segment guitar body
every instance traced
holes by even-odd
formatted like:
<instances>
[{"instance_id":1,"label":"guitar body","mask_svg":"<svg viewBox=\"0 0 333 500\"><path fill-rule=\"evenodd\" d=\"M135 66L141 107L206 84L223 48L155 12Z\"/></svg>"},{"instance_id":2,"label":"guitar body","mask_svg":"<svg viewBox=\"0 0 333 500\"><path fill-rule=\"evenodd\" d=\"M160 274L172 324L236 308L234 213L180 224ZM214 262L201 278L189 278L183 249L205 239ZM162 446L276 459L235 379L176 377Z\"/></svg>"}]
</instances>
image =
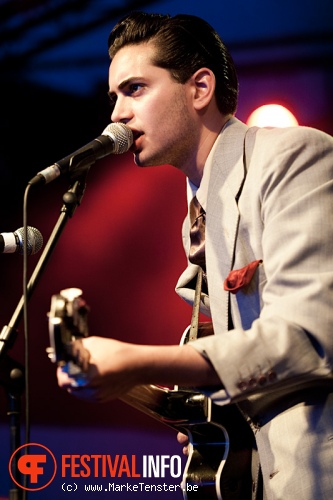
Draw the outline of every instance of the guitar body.
<instances>
[{"instance_id":1,"label":"guitar body","mask_svg":"<svg viewBox=\"0 0 333 500\"><path fill-rule=\"evenodd\" d=\"M194 390L177 388L171 389L153 385L136 386L122 397L122 401L182 433L187 434L189 438L189 453L182 480L183 500L250 500L252 493L251 460L254 437L248 425L236 405L219 406L214 404L210 398ZM68 289L52 297L49 318L50 347L48 351L51 361L63 367L73 379L73 385L84 383L84 375L89 363L89 354L83 347L81 338L88 336L87 317L88 307L81 296L82 291L78 289ZM188 341L185 332L184 342Z\"/></svg>"},{"instance_id":2,"label":"guitar body","mask_svg":"<svg viewBox=\"0 0 333 500\"><path fill-rule=\"evenodd\" d=\"M199 492L189 493L183 497L190 500L199 499L246 500L251 498L252 485L251 468L251 463L253 440L253 436L243 417L235 406L219 407L211 403L212 407L211 417L201 424L191 424L182 430L188 434L190 443L189 457L183 475L185 483L191 485L200 484ZM230 430L238 424L237 433Z\"/></svg>"}]
</instances>

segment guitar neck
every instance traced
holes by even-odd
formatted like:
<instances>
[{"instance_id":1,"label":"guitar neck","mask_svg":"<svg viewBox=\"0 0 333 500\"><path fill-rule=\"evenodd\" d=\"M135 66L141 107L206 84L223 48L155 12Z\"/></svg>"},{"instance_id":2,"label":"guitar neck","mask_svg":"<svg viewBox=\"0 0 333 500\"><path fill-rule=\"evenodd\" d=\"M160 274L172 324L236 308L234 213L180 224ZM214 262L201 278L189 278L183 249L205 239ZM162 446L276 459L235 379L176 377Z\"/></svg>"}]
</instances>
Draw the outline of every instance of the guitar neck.
<instances>
[{"instance_id":1,"label":"guitar neck","mask_svg":"<svg viewBox=\"0 0 333 500\"><path fill-rule=\"evenodd\" d=\"M198 422L207 421L210 413L210 400L200 393L184 390L173 390L163 387L152 385L141 385L136 386L120 398L125 403L158 420L163 423L172 427L178 429L192 422Z\"/></svg>"},{"instance_id":2,"label":"guitar neck","mask_svg":"<svg viewBox=\"0 0 333 500\"><path fill-rule=\"evenodd\" d=\"M138 385L118 399L176 430L188 434L189 440L189 453L183 477L184 500L219 500L223 498L244 499L249 491L251 496L251 479L252 433L246 423L246 432L241 430L240 419L245 426L243 417L232 405L225 407L216 405L207 397L191 389L173 389L152 385ZM81 339L88 335L87 318L88 306L82 298L80 289L73 288L64 290L59 294L52 297L49 321L50 349L48 350L50 359L62 366L66 364L72 368L70 375L75 380L88 370L90 355L83 346ZM212 325L208 323L198 324L198 331L187 330L184 334L182 343L187 343L188 337L212 335ZM228 470L231 475L228 480ZM228 463L224 466L228 456ZM222 468L224 473L222 479Z\"/></svg>"}]
</instances>

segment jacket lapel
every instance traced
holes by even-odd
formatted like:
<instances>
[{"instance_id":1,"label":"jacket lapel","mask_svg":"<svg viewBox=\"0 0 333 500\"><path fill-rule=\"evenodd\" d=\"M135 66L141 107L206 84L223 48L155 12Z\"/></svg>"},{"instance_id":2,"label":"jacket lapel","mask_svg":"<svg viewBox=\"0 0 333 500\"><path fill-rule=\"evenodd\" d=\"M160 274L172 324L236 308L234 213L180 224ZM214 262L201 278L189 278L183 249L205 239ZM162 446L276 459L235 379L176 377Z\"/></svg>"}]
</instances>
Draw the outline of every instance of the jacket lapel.
<instances>
[{"instance_id":1,"label":"jacket lapel","mask_svg":"<svg viewBox=\"0 0 333 500\"><path fill-rule=\"evenodd\" d=\"M224 290L224 281L232 268L239 222L239 214L237 199L245 178L244 153L244 140L248 127L235 118L229 120L228 125L219 139L215 153L209 186L209 194L207 204L206 227L206 262L210 305L215 331L225 331L228 327L228 307L229 293Z\"/></svg>"},{"instance_id":2,"label":"jacket lapel","mask_svg":"<svg viewBox=\"0 0 333 500\"><path fill-rule=\"evenodd\" d=\"M223 288L223 283L231 269L239 218L239 213L236 199L244 180L244 164L243 160L244 138L248 127L237 119L232 117L227 124L223 132L218 138L214 155L209 187L206 211L206 262L209 293L209 300L205 298L205 304L202 308L202 312L206 314L210 311L216 331L226 330L228 326L228 294ZM180 277L176 287L177 293L187 302L192 303L194 298L193 279L197 273L197 266L190 264ZM189 228L188 219L186 219L183 228L183 234L184 246L187 252L189 246Z\"/></svg>"}]
</instances>

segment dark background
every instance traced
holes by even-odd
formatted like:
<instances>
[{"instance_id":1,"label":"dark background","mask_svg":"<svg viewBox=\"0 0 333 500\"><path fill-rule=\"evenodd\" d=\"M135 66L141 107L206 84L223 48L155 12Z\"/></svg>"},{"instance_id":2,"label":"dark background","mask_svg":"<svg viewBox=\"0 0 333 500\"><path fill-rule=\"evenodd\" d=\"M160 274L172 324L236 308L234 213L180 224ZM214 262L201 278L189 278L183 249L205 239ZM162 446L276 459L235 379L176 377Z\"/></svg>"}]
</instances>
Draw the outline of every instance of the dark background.
<instances>
[{"instance_id":1,"label":"dark background","mask_svg":"<svg viewBox=\"0 0 333 500\"><path fill-rule=\"evenodd\" d=\"M240 98L237 117L244 121L257 106L269 103L283 104L293 112L301 125L313 126L332 134L333 90L333 5L331 0L291 0L214 2L178 1L161 2L88 0L13 0L0 2L0 68L1 72L0 159L0 232L11 232L22 226L23 194L27 183L36 173L99 135L111 119L106 95L108 67L107 41L108 33L119 18L132 10L177 14L184 13L199 15L212 24L221 35L234 57L240 80ZM64 441L58 438L66 435L66 446L76 448L78 443L113 443L115 438L127 449L130 441L135 449L147 435L155 437L156 453L173 440L173 432L119 402L100 406L78 402L57 387L54 368L44 352L48 344L47 317L51 295L67 287L81 287L91 308L90 333L141 343L177 343L190 318L190 309L174 293L175 282L186 264L181 245L181 225L186 209L184 176L168 166L151 169L137 169L129 153L120 157L110 156L91 168L83 202L67 226L47 268L29 304L30 388L32 434L36 440L49 439L50 446L63 454ZM62 178L44 188L32 191L28 201L28 224L37 227L47 240L58 218L69 180ZM22 292L22 257L17 255L1 255L0 319L3 325L9 323ZM6 468L8 437L7 401L4 388L0 394L0 417L4 447L1 457ZM23 326L20 322L18 339L9 355L24 364ZM39 255L29 257L29 273L33 270ZM0 482L0 494L7 491L7 478ZM180 453L180 448L174 443L173 453Z\"/></svg>"}]
</instances>

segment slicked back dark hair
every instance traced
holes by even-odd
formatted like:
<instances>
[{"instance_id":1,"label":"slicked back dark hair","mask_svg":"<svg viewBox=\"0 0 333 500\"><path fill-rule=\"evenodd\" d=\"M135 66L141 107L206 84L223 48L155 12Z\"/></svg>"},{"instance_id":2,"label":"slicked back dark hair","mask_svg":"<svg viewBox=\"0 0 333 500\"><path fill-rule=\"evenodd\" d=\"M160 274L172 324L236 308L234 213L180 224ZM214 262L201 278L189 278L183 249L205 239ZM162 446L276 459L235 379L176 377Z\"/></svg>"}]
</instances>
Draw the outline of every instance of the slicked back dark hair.
<instances>
[{"instance_id":1,"label":"slicked back dark hair","mask_svg":"<svg viewBox=\"0 0 333 500\"><path fill-rule=\"evenodd\" d=\"M225 45L215 30L204 20L195 16L182 14L172 17L168 15L133 12L122 19L117 23L111 32L108 40L109 54L112 59L119 50L125 46L138 44L146 42L153 42L156 48L155 59L151 62L156 66L169 70L173 78L178 82L184 84L200 68L207 67L214 73L216 80L215 96L219 110L224 114L234 114L237 108L238 90L238 80L233 61Z\"/></svg>"}]
</instances>

